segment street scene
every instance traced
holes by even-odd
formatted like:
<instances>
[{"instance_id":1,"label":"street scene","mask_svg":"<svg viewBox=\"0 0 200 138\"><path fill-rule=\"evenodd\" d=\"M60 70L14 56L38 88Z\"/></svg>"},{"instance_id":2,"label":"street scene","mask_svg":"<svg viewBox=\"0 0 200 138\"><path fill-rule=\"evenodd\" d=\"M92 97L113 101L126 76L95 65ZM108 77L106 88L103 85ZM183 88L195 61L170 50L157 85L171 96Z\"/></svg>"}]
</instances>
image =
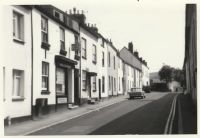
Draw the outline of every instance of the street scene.
<instances>
[{"instance_id":1,"label":"street scene","mask_svg":"<svg viewBox=\"0 0 200 138\"><path fill-rule=\"evenodd\" d=\"M124 2L105 1L105 0L93 2L89 0L82 1L76 0L55 3L9 4L3 3L0 8L2 15L3 44L0 51L2 56L0 82L0 86L2 93L2 102L4 126L3 136L44 136L97 135L162 135L185 134L198 134L197 111L198 107L197 96L197 41L197 21L199 8L196 3L172 1L156 0L158 5L142 0L128 0Z\"/></svg>"}]
</instances>

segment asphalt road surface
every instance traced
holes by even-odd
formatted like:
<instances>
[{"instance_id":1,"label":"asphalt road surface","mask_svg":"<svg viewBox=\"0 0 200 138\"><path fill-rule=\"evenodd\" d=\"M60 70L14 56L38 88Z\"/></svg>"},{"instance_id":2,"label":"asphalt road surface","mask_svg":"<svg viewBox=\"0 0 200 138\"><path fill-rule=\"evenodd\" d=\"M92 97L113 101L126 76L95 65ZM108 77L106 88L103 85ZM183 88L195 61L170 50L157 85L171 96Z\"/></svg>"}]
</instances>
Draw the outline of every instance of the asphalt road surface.
<instances>
[{"instance_id":1,"label":"asphalt road surface","mask_svg":"<svg viewBox=\"0 0 200 138\"><path fill-rule=\"evenodd\" d=\"M137 134L143 134L141 135L150 134L163 134L172 103L175 94L171 93L165 93L154 92L147 94L145 99L138 99L130 100L128 99L124 101L88 114L73 119L38 131L30 134L31 135L114 135Z\"/></svg>"}]
</instances>

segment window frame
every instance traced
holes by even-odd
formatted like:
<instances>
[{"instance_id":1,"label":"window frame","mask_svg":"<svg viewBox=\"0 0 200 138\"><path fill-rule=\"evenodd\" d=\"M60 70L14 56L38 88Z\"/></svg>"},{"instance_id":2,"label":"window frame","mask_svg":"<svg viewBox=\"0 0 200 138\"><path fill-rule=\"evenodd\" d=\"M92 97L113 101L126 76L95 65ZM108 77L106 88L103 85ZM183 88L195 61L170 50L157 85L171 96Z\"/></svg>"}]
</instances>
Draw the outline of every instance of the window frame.
<instances>
[{"instance_id":1,"label":"window frame","mask_svg":"<svg viewBox=\"0 0 200 138\"><path fill-rule=\"evenodd\" d=\"M13 15L13 23L12 21L13 25L12 27L13 31L13 39L14 41L24 43L24 29L25 31L24 24L24 15L21 13L15 10L14 9L12 13Z\"/></svg>"},{"instance_id":2,"label":"window frame","mask_svg":"<svg viewBox=\"0 0 200 138\"><path fill-rule=\"evenodd\" d=\"M76 35L74 35L74 43L78 45L79 45L79 37ZM79 55L79 50L75 50L75 55Z\"/></svg>"},{"instance_id":3,"label":"window frame","mask_svg":"<svg viewBox=\"0 0 200 138\"><path fill-rule=\"evenodd\" d=\"M82 90L85 91L87 90L87 75L86 74L87 72L83 70L82 69ZM83 88L83 83L84 85L83 81L84 83L85 81L85 88ZM83 77L84 75L83 75L85 72L85 78Z\"/></svg>"},{"instance_id":4,"label":"window frame","mask_svg":"<svg viewBox=\"0 0 200 138\"><path fill-rule=\"evenodd\" d=\"M60 50L64 50L65 51L66 48L65 48L65 29L63 28L61 26L59 30L60 30ZM64 48L62 48L62 43ZM63 40L62 40L62 37L63 37ZM61 35L63 35L63 36L61 36ZM62 33L64 33L62 34Z\"/></svg>"},{"instance_id":5,"label":"window frame","mask_svg":"<svg viewBox=\"0 0 200 138\"><path fill-rule=\"evenodd\" d=\"M111 67L110 64L111 57L110 52L109 50L108 55L108 66Z\"/></svg>"},{"instance_id":6,"label":"window frame","mask_svg":"<svg viewBox=\"0 0 200 138\"><path fill-rule=\"evenodd\" d=\"M82 37L81 39L82 41L82 50L81 48L82 52L81 51L82 54L82 58L87 59L87 40L86 39ZM83 56L83 52L84 50L84 54ZM84 43L84 44L83 45L83 43Z\"/></svg>"},{"instance_id":7,"label":"window frame","mask_svg":"<svg viewBox=\"0 0 200 138\"><path fill-rule=\"evenodd\" d=\"M106 77L102 76L102 93L106 92L105 91L105 78Z\"/></svg>"},{"instance_id":8,"label":"window frame","mask_svg":"<svg viewBox=\"0 0 200 138\"><path fill-rule=\"evenodd\" d=\"M41 74L42 78L42 83L41 90L42 88L42 93L49 93L49 79L50 81L49 76L49 69L50 71L49 67L49 63L44 61L42 61L42 76ZM47 78L47 85L46 83L47 87L45 89L43 86L43 78ZM47 67L47 71L44 72L47 72L47 74L43 74L43 65L47 65L48 69Z\"/></svg>"},{"instance_id":9,"label":"window frame","mask_svg":"<svg viewBox=\"0 0 200 138\"><path fill-rule=\"evenodd\" d=\"M93 76L93 92L96 92L97 90L97 83L96 85L97 81L96 82L97 77L95 76Z\"/></svg>"},{"instance_id":10,"label":"window frame","mask_svg":"<svg viewBox=\"0 0 200 138\"><path fill-rule=\"evenodd\" d=\"M44 43L48 44L49 43L49 39L48 28L48 19L46 17L42 16L41 17L41 42ZM43 30L43 19L45 22L46 26L46 30L47 31ZM46 36L47 41L46 39L47 42L43 41L43 32Z\"/></svg>"},{"instance_id":11,"label":"window frame","mask_svg":"<svg viewBox=\"0 0 200 138\"><path fill-rule=\"evenodd\" d=\"M25 83L24 78L25 78L24 75L24 70L14 69L12 70L13 76L13 83L12 88L13 86L12 91L12 100L20 99L24 99L24 86L25 88L24 81ZM19 89L18 90L20 91L16 92L15 91L15 86L16 80L18 80L19 78Z\"/></svg>"},{"instance_id":12,"label":"window frame","mask_svg":"<svg viewBox=\"0 0 200 138\"><path fill-rule=\"evenodd\" d=\"M60 12L54 9L54 10L53 14L54 12L54 17L58 19L63 22L64 22L64 17L63 13ZM59 17L56 16L56 12L59 16Z\"/></svg>"},{"instance_id":13,"label":"window frame","mask_svg":"<svg viewBox=\"0 0 200 138\"><path fill-rule=\"evenodd\" d=\"M102 67L105 67L105 54L103 50L102 53Z\"/></svg>"},{"instance_id":14,"label":"window frame","mask_svg":"<svg viewBox=\"0 0 200 138\"><path fill-rule=\"evenodd\" d=\"M96 45L93 44L92 47L92 61L95 65L97 62L97 49Z\"/></svg>"}]
</instances>

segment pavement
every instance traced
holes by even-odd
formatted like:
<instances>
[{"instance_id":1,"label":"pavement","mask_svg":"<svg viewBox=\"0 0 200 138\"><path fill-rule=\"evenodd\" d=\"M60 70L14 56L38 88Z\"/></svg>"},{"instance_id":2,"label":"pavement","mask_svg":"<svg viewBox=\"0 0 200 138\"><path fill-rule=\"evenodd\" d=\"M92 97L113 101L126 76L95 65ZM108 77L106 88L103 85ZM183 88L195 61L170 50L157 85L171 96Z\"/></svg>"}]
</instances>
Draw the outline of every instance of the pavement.
<instances>
[{"instance_id":1,"label":"pavement","mask_svg":"<svg viewBox=\"0 0 200 138\"><path fill-rule=\"evenodd\" d=\"M88 104L86 104L77 108L69 110L63 110L55 112L50 114L35 118L34 120L30 120L14 124L13 124L9 126L5 126L4 131L4 135L7 136L26 135L30 133L32 133L41 129L47 128L47 127L58 124L77 117L85 115L100 109L106 107L110 106L117 103L124 101L128 99L128 95L120 95L120 96L109 98L102 100L102 101L92 105Z\"/></svg>"},{"instance_id":2,"label":"pavement","mask_svg":"<svg viewBox=\"0 0 200 138\"><path fill-rule=\"evenodd\" d=\"M197 108L193 103L189 94L186 94L182 93L180 94L179 95L177 101L176 109L176 113L174 123L174 127L173 134L197 134Z\"/></svg>"}]
</instances>

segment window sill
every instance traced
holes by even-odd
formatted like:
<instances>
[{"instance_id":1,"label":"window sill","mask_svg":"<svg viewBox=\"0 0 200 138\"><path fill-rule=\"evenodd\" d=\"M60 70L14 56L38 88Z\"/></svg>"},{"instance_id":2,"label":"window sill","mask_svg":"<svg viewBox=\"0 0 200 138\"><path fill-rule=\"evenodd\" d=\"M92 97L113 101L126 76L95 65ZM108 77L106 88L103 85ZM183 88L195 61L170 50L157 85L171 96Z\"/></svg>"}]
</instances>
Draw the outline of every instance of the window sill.
<instances>
[{"instance_id":1,"label":"window sill","mask_svg":"<svg viewBox=\"0 0 200 138\"><path fill-rule=\"evenodd\" d=\"M11 99L13 100L11 101L24 101L25 98L23 97L17 97L19 98L16 97Z\"/></svg>"},{"instance_id":2,"label":"window sill","mask_svg":"<svg viewBox=\"0 0 200 138\"><path fill-rule=\"evenodd\" d=\"M83 56L81 57L86 60L87 58Z\"/></svg>"},{"instance_id":3,"label":"window sill","mask_svg":"<svg viewBox=\"0 0 200 138\"><path fill-rule=\"evenodd\" d=\"M44 95L49 95L51 93L49 92L50 91L42 90L41 94Z\"/></svg>"},{"instance_id":4,"label":"window sill","mask_svg":"<svg viewBox=\"0 0 200 138\"><path fill-rule=\"evenodd\" d=\"M43 42L42 41L41 48L48 50L50 49L50 44Z\"/></svg>"},{"instance_id":5,"label":"window sill","mask_svg":"<svg viewBox=\"0 0 200 138\"><path fill-rule=\"evenodd\" d=\"M67 95L63 93L56 93L56 97L67 97Z\"/></svg>"},{"instance_id":6,"label":"window sill","mask_svg":"<svg viewBox=\"0 0 200 138\"><path fill-rule=\"evenodd\" d=\"M95 61L91 61L94 63L92 64L97 64L97 62Z\"/></svg>"},{"instance_id":7,"label":"window sill","mask_svg":"<svg viewBox=\"0 0 200 138\"><path fill-rule=\"evenodd\" d=\"M67 53L68 52L62 49L60 49L60 54L66 56Z\"/></svg>"},{"instance_id":8,"label":"window sill","mask_svg":"<svg viewBox=\"0 0 200 138\"><path fill-rule=\"evenodd\" d=\"M25 42L24 41L19 39L13 38L13 41L18 43L24 45Z\"/></svg>"}]
</instances>

